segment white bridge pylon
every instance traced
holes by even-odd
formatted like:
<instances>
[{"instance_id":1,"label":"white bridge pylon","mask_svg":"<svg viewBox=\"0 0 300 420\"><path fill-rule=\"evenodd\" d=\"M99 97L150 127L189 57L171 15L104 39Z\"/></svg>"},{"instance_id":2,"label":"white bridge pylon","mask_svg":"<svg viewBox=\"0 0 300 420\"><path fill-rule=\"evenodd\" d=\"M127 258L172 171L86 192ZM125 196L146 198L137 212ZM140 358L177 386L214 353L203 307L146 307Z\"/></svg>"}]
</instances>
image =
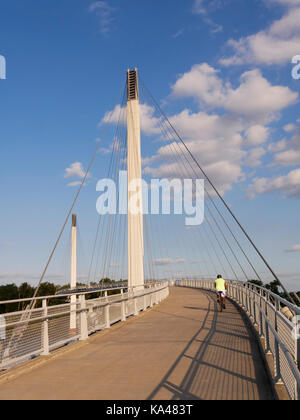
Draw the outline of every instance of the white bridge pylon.
<instances>
[{"instance_id":1,"label":"white bridge pylon","mask_svg":"<svg viewBox=\"0 0 300 420\"><path fill-rule=\"evenodd\" d=\"M143 228L143 205L142 196L141 143L140 120L139 100L138 77L137 69L127 71L127 160L128 182L128 284L129 290L134 287L135 291L144 288L144 251Z\"/></svg>"}]
</instances>

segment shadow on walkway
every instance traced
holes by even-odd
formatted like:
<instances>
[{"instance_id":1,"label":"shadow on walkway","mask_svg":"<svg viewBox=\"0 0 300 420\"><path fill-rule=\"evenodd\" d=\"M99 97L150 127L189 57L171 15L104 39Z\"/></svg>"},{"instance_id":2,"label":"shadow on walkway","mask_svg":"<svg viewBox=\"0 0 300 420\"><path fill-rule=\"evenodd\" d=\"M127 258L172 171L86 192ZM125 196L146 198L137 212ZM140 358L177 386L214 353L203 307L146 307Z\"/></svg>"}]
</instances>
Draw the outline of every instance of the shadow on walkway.
<instances>
[{"instance_id":1,"label":"shadow on walkway","mask_svg":"<svg viewBox=\"0 0 300 420\"><path fill-rule=\"evenodd\" d=\"M208 303L207 307L184 306L184 309L202 311L206 312L200 328L187 345L159 384L147 398L149 400L157 399L162 390L166 390L173 394L172 400L215 400L219 399L226 400L273 400L274 396L259 351L258 344L246 320L232 302L227 301L227 310L220 314L214 294L206 291L201 292L206 298ZM176 372L185 359L191 361L180 384L172 379L177 377Z\"/></svg>"}]
</instances>

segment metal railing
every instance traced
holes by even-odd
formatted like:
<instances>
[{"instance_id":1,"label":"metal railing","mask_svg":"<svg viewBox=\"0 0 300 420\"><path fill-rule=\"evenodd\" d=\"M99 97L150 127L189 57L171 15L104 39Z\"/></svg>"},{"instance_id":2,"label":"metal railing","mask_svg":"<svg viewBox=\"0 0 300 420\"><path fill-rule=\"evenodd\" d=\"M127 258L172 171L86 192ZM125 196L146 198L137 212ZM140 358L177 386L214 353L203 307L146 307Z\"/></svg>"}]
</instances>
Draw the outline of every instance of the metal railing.
<instances>
[{"instance_id":1,"label":"metal railing","mask_svg":"<svg viewBox=\"0 0 300 420\"><path fill-rule=\"evenodd\" d=\"M227 296L241 306L248 316L253 325L256 326L264 347L265 354L272 354L274 371L272 376L275 384L284 384L284 385L291 400L300 400L300 374L299 370L300 364L300 308L292 304L268 290L250 283L227 281ZM213 280L177 280L175 285L185 287L200 288L206 290L215 290L215 286Z\"/></svg>"},{"instance_id":2,"label":"metal railing","mask_svg":"<svg viewBox=\"0 0 300 420\"><path fill-rule=\"evenodd\" d=\"M88 339L89 335L107 328L120 321L124 322L130 316L138 315L140 311L145 311L164 300L169 294L169 287L167 282L147 285L143 288L137 288L124 292L124 288L106 290L103 297L97 297L99 292L88 292L77 294L74 303L74 293L69 294L41 297L35 298L35 309L26 309L22 311L5 313L0 316L0 370L4 370L40 355L49 356L50 352L71 342L79 340L83 341ZM18 299L20 300L2 301L0 305L16 303L24 304L29 303L32 299ZM48 303L54 300L62 300L62 304L52 306ZM109 296L109 291L120 292Z\"/></svg>"}]
</instances>

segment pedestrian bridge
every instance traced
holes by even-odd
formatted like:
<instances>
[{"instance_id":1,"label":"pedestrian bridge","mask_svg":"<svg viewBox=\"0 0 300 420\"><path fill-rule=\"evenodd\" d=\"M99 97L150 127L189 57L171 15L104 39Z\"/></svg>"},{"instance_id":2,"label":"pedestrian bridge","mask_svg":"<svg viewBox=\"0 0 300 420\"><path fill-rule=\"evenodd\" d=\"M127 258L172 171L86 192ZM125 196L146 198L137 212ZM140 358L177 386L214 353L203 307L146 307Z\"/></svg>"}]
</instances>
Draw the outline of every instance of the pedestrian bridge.
<instances>
[{"instance_id":1,"label":"pedestrian bridge","mask_svg":"<svg viewBox=\"0 0 300 420\"><path fill-rule=\"evenodd\" d=\"M156 305L148 305L152 309L139 312L138 316L128 318L126 322L118 322L110 328L92 335L87 339L53 351L49 356L41 357L9 370L0 376L0 399L62 399L75 400L79 399L110 400L271 400L279 396L283 398L298 399L300 381L295 356L277 336L276 330L284 335L291 326L289 321L275 306L276 329L272 325L271 296L265 296L257 289L231 284L229 294L233 297L227 304L226 311L219 313L214 293L210 290L212 282L181 282L177 284L186 287L171 287L167 299L156 299ZM269 368L264 354L274 355ZM261 306L269 317L264 318L259 310L259 301ZM291 334L288 345L297 345ZM258 324L257 333L251 324ZM258 335L264 338L262 347Z\"/></svg>"}]
</instances>

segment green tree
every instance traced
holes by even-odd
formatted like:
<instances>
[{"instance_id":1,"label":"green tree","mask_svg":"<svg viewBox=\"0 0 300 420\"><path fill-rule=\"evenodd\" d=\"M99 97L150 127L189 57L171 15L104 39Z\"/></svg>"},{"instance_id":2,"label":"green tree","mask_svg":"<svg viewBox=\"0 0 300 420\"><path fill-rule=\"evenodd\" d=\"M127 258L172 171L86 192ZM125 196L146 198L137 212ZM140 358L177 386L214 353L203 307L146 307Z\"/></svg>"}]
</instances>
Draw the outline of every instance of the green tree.
<instances>
[{"instance_id":1,"label":"green tree","mask_svg":"<svg viewBox=\"0 0 300 420\"><path fill-rule=\"evenodd\" d=\"M7 284L9 285L0 286L0 301L15 300L19 298L19 292L18 287L14 284ZM18 303L8 303L10 304L0 305L0 313L4 313L17 311L18 309Z\"/></svg>"},{"instance_id":2,"label":"green tree","mask_svg":"<svg viewBox=\"0 0 300 420\"><path fill-rule=\"evenodd\" d=\"M55 284L47 282L40 284L40 286L37 295L38 297L55 296L58 289L59 288ZM57 305L63 303L61 299L58 299L55 298L48 300L48 302L47 302L49 306ZM41 301L38 301L37 305L35 306L40 307L41 307L42 303Z\"/></svg>"},{"instance_id":3,"label":"green tree","mask_svg":"<svg viewBox=\"0 0 300 420\"><path fill-rule=\"evenodd\" d=\"M27 283L25 282L26 283L22 283L19 287L19 295L20 299L23 299L30 298L33 296L34 292L35 289Z\"/></svg>"},{"instance_id":4,"label":"green tree","mask_svg":"<svg viewBox=\"0 0 300 420\"><path fill-rule=\"evenodd\" d=\"M250 280L247 282L261 287L265 286L264 285L263 282L260 280Z\"/></svg>"},{"instance_id":5,"label":"green tree","mask_svg":"<svg viewBox=\"0 0 300 420\"><path fill-rule=\"evenodd\" d=\"M101 285L103 283L110 284L115 282L109 278L104 278L99 281L99 285Z\"/></svg>"},{"instance_id":6,"label":"green tree","mask_svg":"<svg viewBox=\"0 0 300 420\"><path fill-rule=\"evenodd\" d=\"M19 285L19 298L22 299L26 299L31 298L34 294L35 289L27 283L25 282L26 283L22 283L20 287ZM29 302L21 302L19 305L19 310L24 310L26 306L27 306Z\"/></svg>"},{"instance_id":7,"label":"green tree","mask_svg":"<svg viewBox=\"0 0 300 420\"><path fill-rule=\"evenodd\" d=\"M258 280L250 280L246 283L254 284L252 285L263 287L264 285L262 281ZM259 290L257 286L256 290L259 294Z\"/></svg>"},{"instance_id":8,"label":"green tree","mask_svg":"<svg viewBox=\"0 0 300 420\"><path fill-rule=\"evenodd\" d=\"M40 285L37 296L41 297L46 296L51 296L56 294L57 290L57 286L51 283L47 282L45 282Z\"/></svg>"},{"instance_id":9,"label":"green tree","mask_svg":"<svg viewBox=\"0 0 300 420\"><path fill-rule=\"evenodd\" d=\"M274 280L274 281L266 285L265 288L269 290L273 293L278 295L281 296L281 292L279 291L280 283L278 280Z\"/></svg>"}]
</instances>

